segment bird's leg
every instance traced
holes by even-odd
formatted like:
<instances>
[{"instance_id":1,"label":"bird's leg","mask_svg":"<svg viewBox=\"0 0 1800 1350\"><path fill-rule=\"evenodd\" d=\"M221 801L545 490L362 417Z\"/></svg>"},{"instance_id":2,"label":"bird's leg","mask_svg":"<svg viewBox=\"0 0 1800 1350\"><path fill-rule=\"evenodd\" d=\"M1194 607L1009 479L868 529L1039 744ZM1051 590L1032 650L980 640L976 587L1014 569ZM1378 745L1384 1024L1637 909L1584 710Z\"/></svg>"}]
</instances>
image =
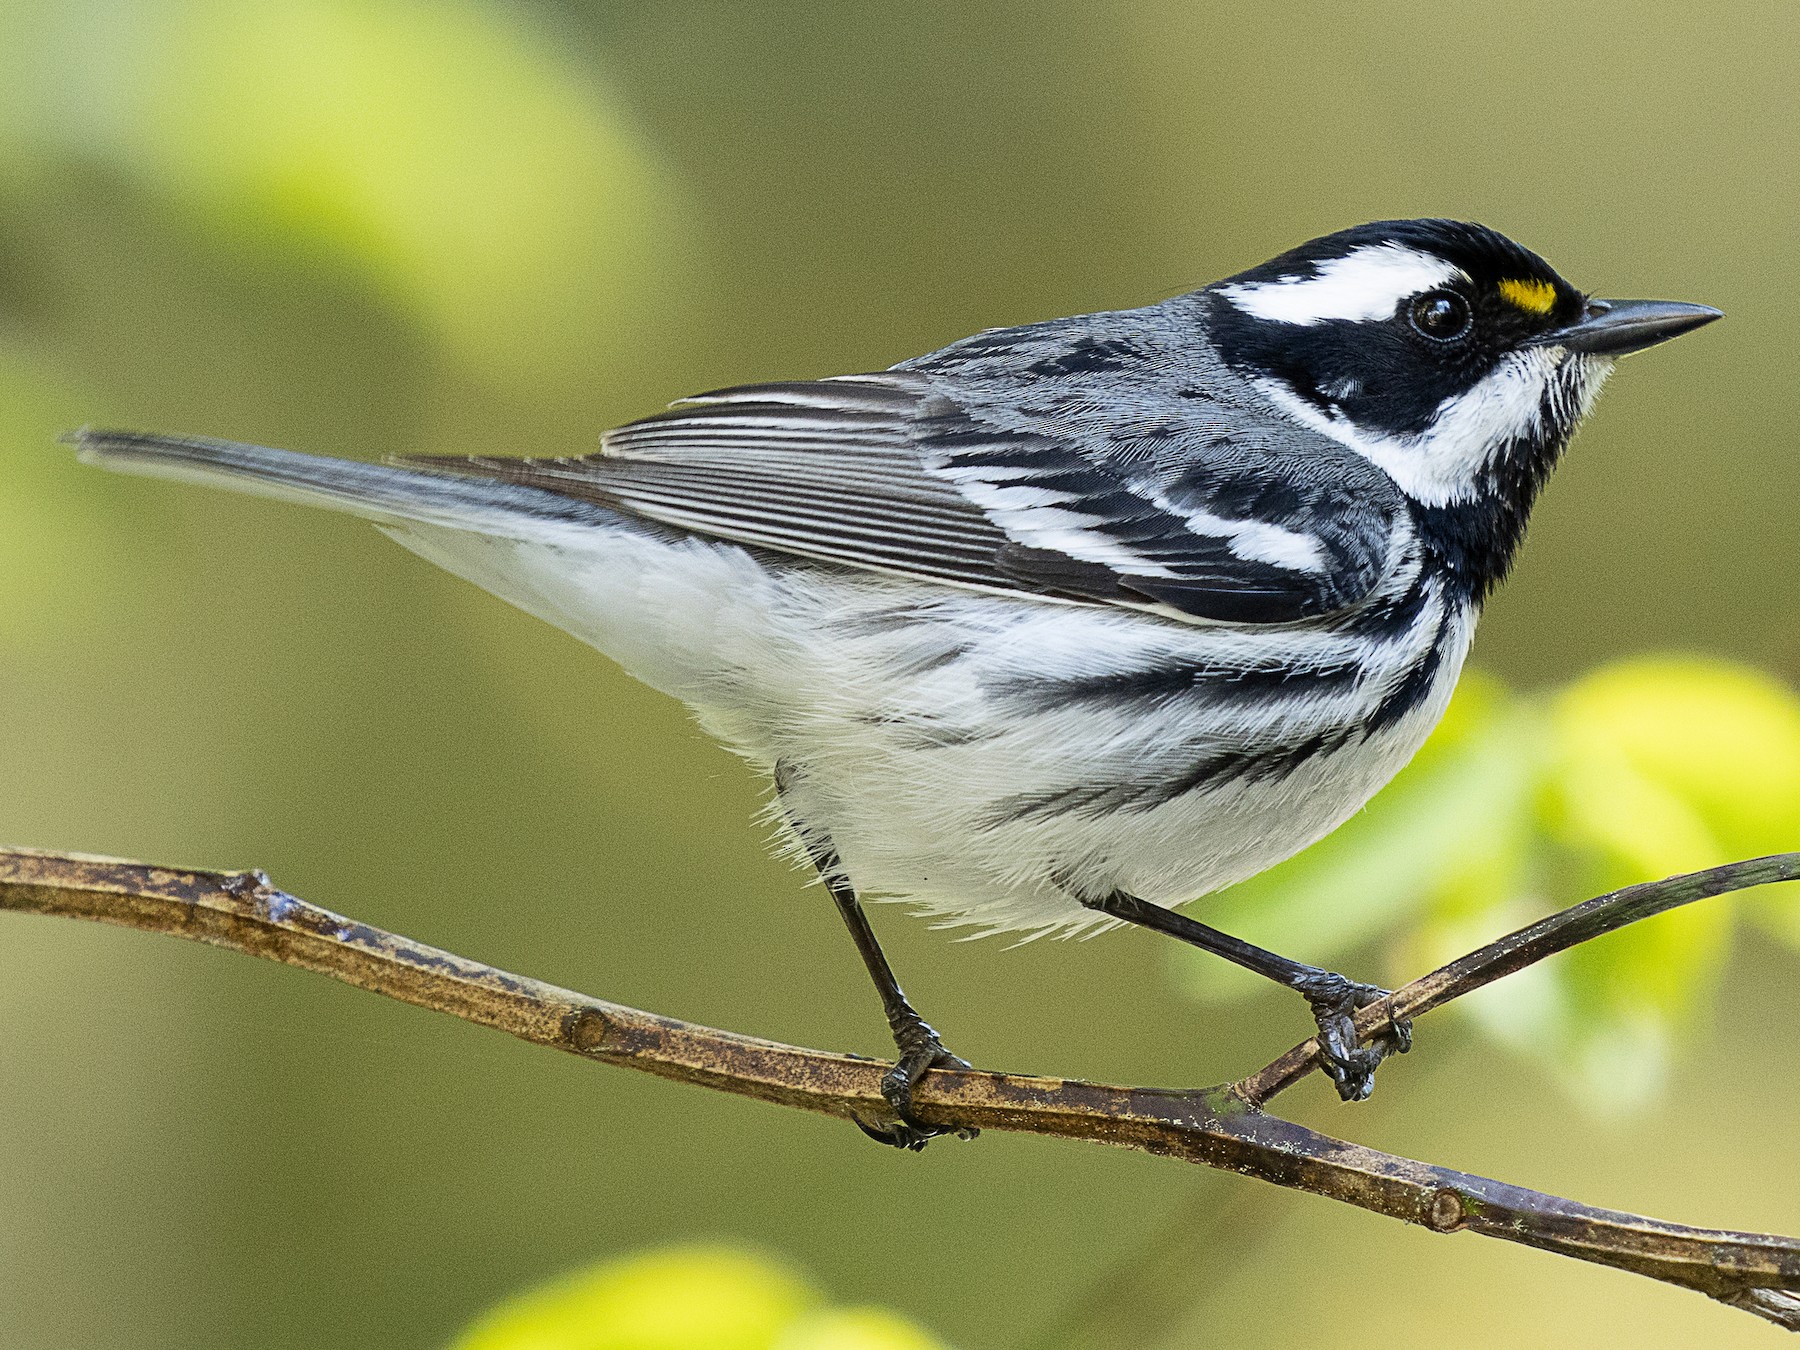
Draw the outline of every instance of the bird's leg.
<instances>
[{"instance_id":1,"label":"bird's leg","mask_svg":"<svg viewBox=\"0 0 1800 1350\"><path fill-rule=\"evenodd\" d=\"M1341 974L1293 961L1165 908L1117 891L1098 900L1081 899L1083 906L1116 919L1160 932L1215 954L1300 993L1307 1000L1317 1024L1321 1064L1344 1101L1363 1100L1372 1093L1375 1068L1389 1054L1406 1052L1411 1046L1411 1021L1397 1018L1375 1035L1366 1049L1358 1046L1353 1020L1355 1012L1389 992L1373 985L1352 981Z\"/></svg>"},{"instance_id":2,"label":"bird's leg","mask_svg":"<svg viewBox=\"0 0 1800 1350\"><path fill-rule=\"evenodd\" d=\"M879 994L899 1053L897 1062L882 1078L880 1088L898 1120L893 1126L885 1128L854 1122L870 1137L882 1143L914 1151L922 1150L929 1139L952 1133L963 1139L974 1139L980 1131L972 1128L949 1130L919 1122L912 1116L912 1091L916 1084L934 1067L967 1068L972 1067L945 1047L936 1031L911 1006L897 980L853 888L845 878L836 851L813 832L800 832L816 870L830 893ZM792 778L787 765L779 765L775 777L778 795Z\"/></svg>"},{"instance_id":3,"label":"bird's leg","mask_svg":"<svg viewBox=\"0 0 1800 1350\"><path fill-rule=\"evenodd\" d=\"M842 917L880 996L900 1057L883 1077L879 1087L898 1119L894 1126L884 1129L857 1122L864 1132L877 1141L916 1151L932 1138L952 1131L967 1140L979 1133L972 1129L949 1131L920 1122L911 1115L912 1088L934 1067L967 1068L971 1065L946 1049L936 1031L910 1005L876 939L865 912L853 889L842 877L835 853L814 851L813 860Z\"/></svg>"}]
</instances>

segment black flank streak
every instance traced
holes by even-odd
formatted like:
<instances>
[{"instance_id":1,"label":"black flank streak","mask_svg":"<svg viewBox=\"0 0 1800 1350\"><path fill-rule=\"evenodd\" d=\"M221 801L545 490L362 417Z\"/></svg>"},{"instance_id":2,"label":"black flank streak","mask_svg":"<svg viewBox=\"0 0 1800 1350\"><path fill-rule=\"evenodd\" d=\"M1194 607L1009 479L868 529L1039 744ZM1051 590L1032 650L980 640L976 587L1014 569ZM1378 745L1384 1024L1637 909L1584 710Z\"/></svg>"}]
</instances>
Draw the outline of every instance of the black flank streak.
<instances>
[{"instance_id":1,"label":"black flank streak","mask_svg":"<svg viewBox=\"0 0 1800 1350\"><path fill-rule=\"evenodd\" d=\"M1122 805L1122 800L1134 791L1133 785L1116 783L1074 785L1054 792L1019 795L1005 799L981 817L980 824L985 828L993 828L1012 823L1054 819L1067 814L1075 814L1090 818L1105 814Z\"/></svg>"},{"instance_id":2,"label":"black flank streak","mask_svg":"<svg viewBox=\"0 0 1800 1350\"><path fill-rule=\"evenodd\" d=\"M1294 696L1315 696L1352 689L1361 678L1362 668L1356 661L1307 669L1284 667L1236 667L1195 663L1172 663L1166 666L1107 673L1066 680L1029 682L1015 680L992 687L995 697L1016 700L1024 711L1041 712L1083 704L1161 704L1190 695L1201 698L1210 705L1236 705Z\"/></svg>"},{"instance_id":3,"label":"black flank streak","mask_svg":"<svg viewBox=\"0 0 1800 1350\"><path fill-rule=\"evenodd\" d=\"M835 625L840 631L859 636L883 636L913 628L925 620L927 616L912 605L871 611L838 620Z\"/></svg>"},{"instance_id":4,"label":"black flank streak","mask_svg":"<svg viewBox=\"0 0 1800 1350\"><path fill-rule=\"evenodd\" d=\"M1380 641L1390 641L1400 637L1417 625L1430 598L1430 589L1426 583L1425 575L1422 571L1420 577L1401 596L1371 604L1356 614L1349 625L1351 631L1359 637Z\"/></svg>"},{"instance_id":5,"label":"black flank streak","mask_svg":"<svg viewBox=\"0 0 1800 1350\"><path fill-rule=\"evenodd\" d=\"M1122 583L1150 599L1167 603L1186 612L1204 614L1207 618L1243 624L1271 624L1295 622L1307 618L1326 607L1315 594L1294 590L1285 583L1285 575L1268 566L1245 565L1244 575L1267 578L1262 586L1253 586L1246 581L1201 579L1191 581L1127 576Z\"/></svg>"},{"instance_id":6,"label":"black flank streak","mask_svg":"<svg viewBox=\"0 0 1800 1350\"><path fill-rule=\"evenodd\" d=\"M987 828L1014 822L1045 820L1071 814L1093 819L1113 811L1149 811L1198 789L1219 787L1234 782L1253 783L1285 777L1310 759L1339 749L1358 737L1358 728L1348 727L1326 730L1296 742L1253 749L1222 751L1202 757L1179 775L1153 782L1081 784L1049 793L1025 794L1006 799L981 820Z\"/></svg>"},{"instance_id":7,"label":"black flank streak","mask_svg":"<svg viewBox=\"0 0 1800 1350\"><path fill-rule=\"evenodd\" d=\"M1413 666L1404 677L1376 708L1368 720L1365 734L1373 734L1393 725L1420 706L1428 696L1436 679L1441 661L1440 644L1444 626L1440 623L1434 642L1424 659Z\"/></svg>"},{"instance_id":8,"label":"black flank streak","mask_svg":"<svg viewBox=\"0 0 1800 1350\"><path fill-rule=\"evenodd\" d=\"M1253 783L1285 777L1315 756L1335 751L1361 735L1357 727L1341 727L1322 731L1296 742L1253 749L1221 752L1201 758L1184 773L1158 783L1144 784L1128 809L1149 810L1201 788L1215 788L1233 782Z\"/></svg>"},{"instance_id":9,"label":"black flank streak","mask_svg":"<svg viewBox=\"0 0 1800 1350\"><path fill-rule=\"evenodd\" d=\"M977 743L994 739L1004 733L998 728L978 728L961 724L952 724L925 716L908 715L890 718L871 713L858 719L864 725L881 727L907 750L925 751Z\"/></svg>"},{"instance_id":10,"label":"black flank streak","mask_svg":"<svg viewBox=\"0 0 1800 1350\"><path fill-rule=\"evenodd\" d=\"M892 673L905 676L926 674L953 664L968 653L966 649L958 646L947 646L934 651L928 650L914 657L897 659L889 668Z\"/></svg>"}]
</instances>

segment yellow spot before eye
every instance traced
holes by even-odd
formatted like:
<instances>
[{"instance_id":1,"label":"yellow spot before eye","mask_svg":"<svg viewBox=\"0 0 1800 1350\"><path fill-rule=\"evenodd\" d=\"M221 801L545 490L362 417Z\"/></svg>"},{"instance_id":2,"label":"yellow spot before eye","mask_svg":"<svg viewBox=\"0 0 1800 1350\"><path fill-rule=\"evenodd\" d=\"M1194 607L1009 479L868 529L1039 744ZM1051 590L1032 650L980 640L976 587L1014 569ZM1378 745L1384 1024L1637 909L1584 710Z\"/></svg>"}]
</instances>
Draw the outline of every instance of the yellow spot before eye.
<instances>
[{"instance_id":1,"label":"yellow spot before eye","mask_svg":"<svg viewBox=\"0 0 1800 1350\"><path fill-rule=\"evenodd\" d=\"M1497 286L1502 297L1516 307L1530 313L1538 315L1548 314L1554 307L1557 297L1555 288L1551 283L1536 279L1502 279Z\"/></svg>"}]
</instances>

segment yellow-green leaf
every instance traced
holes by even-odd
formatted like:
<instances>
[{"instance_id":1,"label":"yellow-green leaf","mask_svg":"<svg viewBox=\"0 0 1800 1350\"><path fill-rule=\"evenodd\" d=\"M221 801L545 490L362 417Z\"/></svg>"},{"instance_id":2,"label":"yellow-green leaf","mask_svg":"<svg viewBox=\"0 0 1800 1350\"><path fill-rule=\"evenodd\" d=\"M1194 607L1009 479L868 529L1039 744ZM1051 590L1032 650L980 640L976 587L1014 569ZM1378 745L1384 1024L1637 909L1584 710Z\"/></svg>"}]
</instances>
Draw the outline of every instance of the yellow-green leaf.
<instances>
[{"instance_id":1,"label":"yellow-green leaf","mask_svg":"<svg viewBox=\"0 0 1800 1350\"><path fill-rule=\"evenodd\" d=\"M889 1312L869 1307L829 1310L804 1318L781 1335L772 1350L943 1350L942 1344L909 1322Z\"/></svg>"},{"instance_id":2,"label":"yellow-green leaf","mask_svg":"<svg viewBox=\"0 0 1800 1350\"><path fill-rule=\"evenodd\" d=\"M1552 714L1569 782L1566 790L1572 826L1626 856L1640 857L1652 874L1710 865L1737 857L1800 848L1800 697L1769 674L1731 663L1698 657L1664 656L1613 664L1570 686L1554 699Z\"/></svg>"},{"instance_id":3,"label":"yellow-green leaf","mask_svg":"<svg viewBox=\"0 0 1800 1350\"><path fill-rule=\"evenodd\" d=\"M740 1250L712 1246L690 1246L657 1251L608 1262L554 1280L507 1301L483 1316L454 1343L450 1350L944 1350L943 1345L898 1314L871 1307L830 1307L812 1284L781 1263Z\"/></svg>"},{"instance_id":4,"label":"yellow-green leaf","mask_svg":"<svg viewBox=\"0 0 1800 1350\"><path fill-rule=\"evenodd\" d=\"M605 1264L558 1279L499 1305L454 1341L453 1350L775 1350L779 1337L819 1304L819 1294L794 1273L763 1258L726 1248L694 1247L655 1252Z\"/></svg>"},{"instance_id":5,"label":"yellow-green leaf","mask_svg":"<svg viewBox=\"0 0 1800 1350\"><path fill-rule=\"evenodd\" d=\"M1553 721L1558 733L1558 771L1547 823L1567 844L1593 849L1610 860L1615 883L1645 880L1745 857L1800 849L1800 696L1765 672L1713 659L1667 655L1610 665L1569 687L1554 700ZM1790 945L1800 947L1800 893L1784 887L1764 889L1737 900L1708 902L1714 912L1739 906L1762 927Z\"/></svg>"}]
</instances>

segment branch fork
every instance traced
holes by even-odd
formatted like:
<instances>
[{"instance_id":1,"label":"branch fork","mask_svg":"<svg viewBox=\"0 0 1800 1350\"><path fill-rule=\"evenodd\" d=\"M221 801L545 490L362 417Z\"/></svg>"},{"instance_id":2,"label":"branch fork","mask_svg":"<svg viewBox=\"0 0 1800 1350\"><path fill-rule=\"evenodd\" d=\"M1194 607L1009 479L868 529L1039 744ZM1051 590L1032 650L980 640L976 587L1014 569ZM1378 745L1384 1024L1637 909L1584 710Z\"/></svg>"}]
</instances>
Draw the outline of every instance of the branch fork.
<instances>
[{"instance_id":1,"label":"branch fork","mask_svg":"<svg viewBox=\"0 0 1800 1350\"><path fill-rule=\"evenodd\" d=\"M1607 1210L1331 1138L1267 1111L1270 1100L1318 1068L1318 1044L1311 1038L1239 1081L1207 1088L1163 1090L962 1069L935 1069L917 1087L913 1111L926 1123L947 1128L1013 1131L1106 1143L1240 1173L1447 1233L1467 1230L1691 1288L1791 1330L1800 1330L1800 1239L1693 1227ZM652 1014L516 975L332 913L275 888L263 873L191 871L102 858L0 849L0 909L71 917L179 936L322 973L349 984L590 1059L739 1095L879 1126L892 1118L879 1086L885 1062L776 1043ZM1749 886L1800 879L1800 854L1780 854L1630 887L1580 904L1496 940L1359 1009L1353 1021L1361 1041L1556 953L1669 909Z\"/></svg>"}]
</instances>

